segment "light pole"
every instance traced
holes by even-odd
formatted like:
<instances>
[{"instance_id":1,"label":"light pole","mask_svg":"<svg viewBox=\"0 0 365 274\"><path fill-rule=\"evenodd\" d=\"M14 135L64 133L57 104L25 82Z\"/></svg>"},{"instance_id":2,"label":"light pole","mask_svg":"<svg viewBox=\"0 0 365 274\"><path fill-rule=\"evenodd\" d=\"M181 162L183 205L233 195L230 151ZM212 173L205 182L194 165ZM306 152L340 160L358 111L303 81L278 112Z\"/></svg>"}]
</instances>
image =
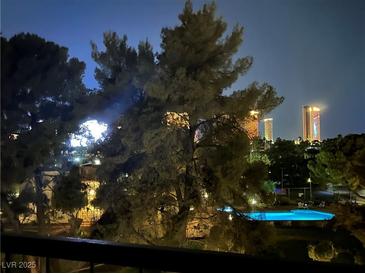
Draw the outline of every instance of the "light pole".
<instances>
[{"instance_id":1,"label":"light pole","mask_svg":"<svg viewBox=\"0 0 365 274\"><path fill-rule=\"evenodd\" d=\"M253 196L250 200L249 198L249 202L252 206L254 212L255 210L255 206L257 203L257 201Z\"/></svg>"},{"instance_id":2,"label":"light pole","mask_svg":"<svg viewBox=\"0 0 365 274\"><path fill-rule=\"evenodd\" d=\"M310 201L312 201L312 191L311 182L311 178L309 177L307 181L309 183L310 189Z\"/></svg>"}]
</instances>

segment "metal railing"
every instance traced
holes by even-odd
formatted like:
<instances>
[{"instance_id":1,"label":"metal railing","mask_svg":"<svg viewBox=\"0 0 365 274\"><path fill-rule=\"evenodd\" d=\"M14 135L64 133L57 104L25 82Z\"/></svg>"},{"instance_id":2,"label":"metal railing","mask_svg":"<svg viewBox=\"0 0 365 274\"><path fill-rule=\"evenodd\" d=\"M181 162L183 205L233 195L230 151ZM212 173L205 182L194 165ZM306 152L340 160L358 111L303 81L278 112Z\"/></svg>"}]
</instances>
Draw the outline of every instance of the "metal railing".
<instances>
[{"instance_id":1,"label":"metal railing","mask_svg":"<svg viewBox=\"0 0 365 274\"><path fill-rule=\"evenodd\" d=\"M196 250L178 248L162 247L128 244L121 244L108 241L62 237L31 236L14 234L1 234L1 252L5 254L5 258L10 258L10 254L19 254L43 257L46 257L46 272L50 272L50 258L54 258L88 262L90 263L90 272L94 272L94 264L105 264L134 267L138 268L140 271L147 270L155 272L161 271L178 272L364 272L365 268L355 265L332 264L328 263L312 262L300 262L263 258L233 253Z\"/></svg>"}]
</instances>

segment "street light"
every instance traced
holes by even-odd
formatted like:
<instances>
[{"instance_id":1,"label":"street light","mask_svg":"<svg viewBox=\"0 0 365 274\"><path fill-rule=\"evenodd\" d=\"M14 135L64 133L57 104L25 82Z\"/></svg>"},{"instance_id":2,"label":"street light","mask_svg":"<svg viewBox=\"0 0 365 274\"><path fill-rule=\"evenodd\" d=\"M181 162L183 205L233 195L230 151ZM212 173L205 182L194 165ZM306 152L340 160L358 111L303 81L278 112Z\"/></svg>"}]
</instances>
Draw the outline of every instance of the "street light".
<instances>
[{"instance_id":1,"label":"street light","mask_svg":"<svg viewBox=\"0 0 365 274\"><path fill-rule=\"evenodd\" d=\"M250 201L250 202L252 205L256 205L257 204L257 200L254 198L253 197Z\"/></svg>"},{"instance_id":2,"label":"street light","mask_svg":"<svg viewBox=\"0 0 365 274\"><path fill-rule=\"evenodd\" d=\"M312 183L310 176L307 181L309 183L310 189L310 201L312 201L312 192L311 181Z\"/></svg>"},{"instance_id":3,"label":"street light","mask_svg":"<svg viewBox=\"0 0 365 274\"><path fill-rule=\"evenodd\" d=\"M257 204L257 200L255 198L251 198L249 201L249 202L252 206L253 211L255 211L255 207Z\"/></svg>"}]
</instances>

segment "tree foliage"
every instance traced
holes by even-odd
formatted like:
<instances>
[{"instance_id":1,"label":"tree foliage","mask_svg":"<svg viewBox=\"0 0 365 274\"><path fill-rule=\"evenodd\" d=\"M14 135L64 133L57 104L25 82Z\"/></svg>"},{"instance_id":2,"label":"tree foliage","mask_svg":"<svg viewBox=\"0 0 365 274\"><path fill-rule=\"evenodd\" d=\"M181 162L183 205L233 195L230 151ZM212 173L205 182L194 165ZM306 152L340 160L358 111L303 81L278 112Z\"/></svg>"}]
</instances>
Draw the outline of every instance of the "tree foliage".
<instances>
[{"instance_id":1,"label":"tree foliage","mask_svg":"<svg viewBox=\"0 0 365 274\"><path fill-rule=\"evenodd\" d=\"M80 107L78 100L85 96L85 89L82 83L82 78L85 67L84 63L75 58L69 58L67 48L45 40L36 35L20 33L9 39L1 37L1 46L2 50L1 59L1 148L2 190L6 191L10 186L21 182L32 175L36 168L45 163L60 150L63 141L67 138L69 133L77 128L78 122L76 109Z\"/></svg>"},{"instance_id":2,"label":"tree foliage","mask_svg":"<svg viewBox=\"0 0 365 274\"><path fill-rule=\"evenodd\" d=\"M355 192L364 188L365 186L365 134L352 134L344 137L340 136L336 138L330 139L323 141L320 152L316 155L315 159L311 160L308 164L312 179L321 184L325 184L330 183L334 185L342 185L347 187Z\"/></svg>"},{"instance_id":3,"label":"tree foliage","mask_svg":"<svg viewBox=\"0 0 365 274\"><path fill-rule=\"evenodd\" d=\"M69 215L74 215L76 211L87 205L87 201L86 192L86 186L82 183L80 174L79 169L76 165L70 170L69 174L58 177L56 183L54 187L54 191L52 203L53 207L60 210L65 213Z\"/></svg>"},{"instance_id":4,"label":"tree foliage","mask_svg":"<svg viewBox=\"0 0 365 274\"><path fill-rule=\"evenodd\" d=\"M312 260L325 262L329 262L335 258L336 256L336 251L334 246L332 242L330 241L320 241L320 242L316 244L312 244L308 245L308 255Z\"/></svg>"},{"instance_id":5,"label":"tree foliage","mask_svg":"<svg viewBox=\"0 0 365 274\"><path fill-rule=\"evenodd\" d=\"M71 235L75 235L77 232L83 220L78 218L78 211L87 205L87 197L86 186L81 179L79 167L73 166L68 174L64 174L58 177L54 186L52 200L52 208L60 211L65 214L69 216L69 222L71 226Z\"/></svg>"},{"instance_id":6,"label":"tree foliage","mask_svg":"<svg viewBox=\"0 0 365 274\"><path fill-rule=\"evenodd\" d=\"M34 178L35 186L35 194L22 201L28 201L32 198L37 207L37 218L41 231L45 220L45 213L48 201L43 192L45 182L42 177L42 170L47 166L52 165L62 149L69 134L76 130L80 121L87 111L81 105L89 97L82 82L85 67L84 63L75 58L69 58L68 49L33 34L22 33L9 38L11 39L1 38L1 125L1 179L2 183L1 194L3 207L10 220L17 221L10 208L9 193L13 192L16 187L24 181ZM27 206L23 203L23 208Z\"/></svg>"},{"instance_id":7,"label":"tree foliage","mask_svg":"<svg viewBox=\"0 0 365 274\"><path fill-rule=\"evenodd\" d=\"M99 50L97 46L94 42L91 43L92 51L92 57L97 65L95 72L95 79L99 82L100 89L95 95L86 102L89 106L89 113L91 109L95 116L103 117L110 123L115 122L119 115L143 96L145 83L154 75L155 65L155 57L150 44L147 40L140 42L137 50L128 45L126 36L120 37L114 32L105 32L103 38L103 43L106 50Z\"/></svg>"},{"instance_id":8,"label":"tree foliage","mask_svg":"<svg viewBox=\"0 0 365 274\"><path fill-rule=\"evenodd\" d=\"M247 72L253 62L251 57L232 59L242 41L243 27L236 26L225 38L227 25L222 19L215 16L215 4L205 5L201 10L193 11L191 2L187 2L180 17L180 24L172 28L164 28L161 33L162 41L155 72L148 72L149 78L144 84L137 101L120 117L107 141L99 148L104 158L99 175L103 182L97 199L98 203L108 209L113 208L119 223L119 232L118 237L128 241L134 235L148 242L157 240L180 245L186 238L186 226L191 209L209 205L213 206L237 203L246 203L247 198L243 192L248 184L259 184L262 176L257 176L257 169L261 170L260 165L248 163L247 156L250 142L244 129L240 126L240 122L249 115L249 110L258 109L263 115L282 102L271 85L254 83L245 89L236 91L230 96L224 96L223 92L233 84L237 78ZM108 61L120 47L117 43L111 43L103 58ZM108 63L104 63L106 71L118 70ZM153 235L149 232L151 227L161 227ZM126 39L121 40L124 50ZM106 77L96 76L103 81ZM105 193L111 195L105 199Z\"/></svg>"},{"instance_id":9,"label":"tree foliage","mask_svg":"<svg viewBox=\"0 0 365 274\"><path fill-rule=\"evenodd\" d=\"M283 140L278 138L270 148L266 152L270 161L270 172L269 176L270 180L277 182L282 182L286 185L291 185L302 186L306 185L307 181L309 177L309 171L307 167L308 158L306 156L307 150L310 146L310 142L303 142L296 144L291 140Z\"/></svg>"}]
</instances>

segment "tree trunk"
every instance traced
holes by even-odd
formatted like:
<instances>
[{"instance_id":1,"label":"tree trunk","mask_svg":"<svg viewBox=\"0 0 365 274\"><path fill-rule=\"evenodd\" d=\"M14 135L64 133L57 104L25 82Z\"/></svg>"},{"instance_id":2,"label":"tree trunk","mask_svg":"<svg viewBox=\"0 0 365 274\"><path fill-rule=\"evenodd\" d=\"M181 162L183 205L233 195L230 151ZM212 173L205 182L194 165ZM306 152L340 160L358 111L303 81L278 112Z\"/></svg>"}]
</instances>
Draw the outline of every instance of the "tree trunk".
<instances>
[{"instance_id":1,"label":"tree trunk","mask_svg":"<svg viewBox=\"0 0 365 274\"><path fill-rule=\"evenodd\" d=\"M39 234L45 234L46 230L45 225L45 203L46 198L43 192L43 182L42 178L41 169L37 168L35 171L34 177L35 181L36 197L36 206L37 214L36 212L37 218L38 230Z\"/></svg>"},{"instance_id":2,"label":"tree trunk","mask_svg":"<svg viewBox=\"0 0 365 274\"><path fill-rule=\"evenodd\" d=\"M11 209L8 204L5 200L6 199L2 198L3 199L2 206L4 210L4 212L8 217L10 222L14 228L14 231L18 233L22 231L21 230L20 223L18 218ZM1 232L3 232L3 224L1 224Z\"/></svg>"},{"instance_id":3,"label":"tree trunk","mask_svg":"<svg viewBox=\"0 0 365 274\"><path fill-rule=\"evenodd\" d=\"M183 206L176 215L172 217L171 224L170 228L169 229L163 239L163 242L168 245L171 245L178 246L185 242L186 238L186 229L188 220L189 212L189 207Z\"/></svg>"},{"instance_id":4,"label":"tree trunk","mask_svg":"<svg viewBox=\"0 0 365 274\"><path fill-rule=\"evenodd\" d=\"M79 230L82 223L82 219L78 218L77 217L77 216L70 215L69 223L70 225L70 233L72 236L76 236L77 235Z\"/></svg>"}]
</instances>

